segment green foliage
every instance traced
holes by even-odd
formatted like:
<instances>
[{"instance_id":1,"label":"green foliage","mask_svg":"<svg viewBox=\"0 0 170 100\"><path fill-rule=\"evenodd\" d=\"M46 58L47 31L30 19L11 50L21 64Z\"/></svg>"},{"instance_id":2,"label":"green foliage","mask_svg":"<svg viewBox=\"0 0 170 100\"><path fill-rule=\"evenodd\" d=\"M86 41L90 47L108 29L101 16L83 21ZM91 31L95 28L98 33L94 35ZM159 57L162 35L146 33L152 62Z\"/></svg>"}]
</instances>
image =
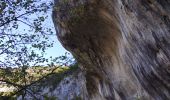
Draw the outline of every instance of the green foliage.
<instances>
[{"instance_id":1,"label":"green foliage","mask_svg":"<svg viewBox=\"0 0 170 100\"><path fill-rule=\"evenodd\" d=\"M8 93L8 92L1 94L1 96L5 96L4 98L11 96L12 97L16 96L16 94L25 96L24 92L28 94L34 96L29 92L38 92L28 88L33 85L38 87L42 81L49 79L54 77L54 81L59 82L65 77L65 74L72 70L74 70L67 67L63 67L59 68L55 66L56 62L59 65L69 65L73 60L67 57L67 53L63 56L54 58L50 57L51 58L45 58L45 50L53 46L53 41L51 41L50 37L55 35L52 30L52 27L44 27L48 19L48 14L52 7L52 1L38 0L0 0L0 57L1 55L0 62L0 82L5 82L8 87L14 87L17 89L12 92ZM44 67L38 65L48 63L48 66ZM34 65L36 67L30 67ZM10 68L12 67L18 67L16 68Z\"/></svg>"},{"instance_id":2,"label":"green foliage","mask_svg":"<svg viewBox=\"0 0 170 100\"><path fill-rule=\"evenodd\" d=\"M4 79L4 80L8 82L6 85L9 87L16 87L15 90L7 92L1 93L0 96L12 97L16 96L16 92L23 88L30 89L35 93L39 93L42 87L51 87L51 90L49 91L53 91L53 90L61 81L62 80L66 77L73 73L75 73L78 69L78 65L76 64L74 64L68 67L66 66L62 66L48 67L47 66L45 67L39 66L31 67L24 72L28 73L23 75L26 77L22 77L22 70L19 68L11 69L10 72L11 75L8 76L6 72L4 70L0 70L1 73L6 73ZM22 90L21 92L17 95L22 95ZM0 85L0 87L5 87L4 85Z\"/></svg>"},{"instance_id":3,"label":"green foliage","mask_svg":"<svg viewBox=\"0 0 170 100\"><path fill-rule=\"evenodd\" d=\"M64 4L68 4L69 2L69 0L62 0L63 5Z\"/></svg>"},{"instance_id":4,"label":"green foliage","mask_svg":"<svg viewBox=\"0 0 170 100\"><path fill-rule=\"evenodd\" d=\"M60 2L59 0L54 8L54 9L58 14L62 14L59 16L62 16L67 18L60 19L62 18L59 18L59 22L60 21L64 22L69 23L70 26L76 25L78 23L82 23L81 20L82 22L82 18L83 20L85 16L86 18L85 12L87 9L85 8L85 4L83 4L82 5L81 0L78 0L75 2L79 3L81 3L73 6L72 3L74 1L66 0L61 0ZM66 16L64 15L70 15L68 16L66 17ZM65 6L66 5L68 6Z\"/></svg>"},{"instance_id":5,"label":"green foliage","mask_svg":"<svg viewBox=\"0 0 170 100\"><path fill-rule=\"evenodd\" d=\"M77 64L75 64L69 67L65 66L57 68L54 72L55 73L49 76L49 77L44 80L41 80L44 82L40 82L41 85L39 86L45 86L43 87L48 86L50 86L48 87L52 86L51 90L52 92L54 88L55 90L55 86L56 88L58 84L66 77L74 73L77 73L75 72L79 69L78 68Z\"/></svg>"},{"instance_id":6,"label":"green foliage","mask_svg":"<svg viewBox=\"0 0 170 100\"><path fill-rule=\"evenodd\" d=\"M16 100L16 96L11 97L11 94L12 96L13 92L0 92L0 100Z\"/></svg>"},{"instance_id":7,"label":"green foliage","mask_svg":"<svg viewBox=\"0 0 170 100\"><path fill-rule=\"evenodd\" d=\"M46 94L44 94L44 100L58 100L57 97L53 96L49 96Z\"/></svg>"},{"instance_id":8,"label":"green foliage","mask_svg":"<svg viewBox=\"0 0 170 100\"><path fill-rule=\"evenodd\" d=\"M76 96L73 100L82 100L80 96Z\"/></svg>"},{"instance_id":9,"label":"green foliage","mask_svg":"<svg viewBox=\"0 0 170 100\"><path fill-rule=\"evenodd\" d=\"M45 2L44 0L1 0L0 3L0 56L3 56L3 60L1 57L0 62L0 67L5 67L24 66L28 66L33 65L37 63L42 63L48 60L44 58L44 54L46 49L53 46L52 40L51 42L49 38L50 35L54 35L52 31L51 27L44 27L44 25L48 17L47 13L49 13L49 11L52 7L52 1ZM34 52L37 51L39 52Z\"/></svg>"}]
</instances>

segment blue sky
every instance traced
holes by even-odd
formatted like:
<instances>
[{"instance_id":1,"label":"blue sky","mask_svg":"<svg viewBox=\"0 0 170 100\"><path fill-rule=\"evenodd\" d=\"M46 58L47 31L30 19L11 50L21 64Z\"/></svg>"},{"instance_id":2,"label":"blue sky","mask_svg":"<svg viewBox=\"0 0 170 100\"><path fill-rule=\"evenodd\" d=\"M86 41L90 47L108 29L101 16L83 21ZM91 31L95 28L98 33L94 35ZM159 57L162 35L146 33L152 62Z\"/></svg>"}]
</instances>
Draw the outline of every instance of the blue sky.
<instances>
[{"instance_id":1,"label":"blue sky","mask_svg":"<svg viewBox=\"0 0 170 100\"><path fill-rule=\"evenodd\" d=\"M56 35L52 36L50 38L53 42L54 40L54 46L53 47L48 49L47 51L46 49L46 57L51 57L49 56L56 57L66 54L64 53L67 52L68 52L61 44L58 40ZM51 27L53 32L54 32L55 35L56 33L52 19L51 14L50 12L48 16L48 17L45 23L44 23L46 27Z\"/></svg>"},{"instance_id":2,"label":"blue sky","mask_svg":"<svg viewBox=\"0 0 170 100\"><path fill-rule=\"evenodd\" d=\"M38 17L36 16L41 16L41 15L42 14L43 17L44 16L48 15L47 19L45 21L43 24L44 28L51 28L53 32L54 35L53 35L48 38L52 41L54 41L54 46L46 50L46 54L45 57L51 57L49 56L56 57L66 54L64 53L67 52L58 40L56 35L55 35L56 33L52 19L52 9L48 10L50 11L46 11L48 12L44 14L44 13L38 13L39 15L35 14L27 16L28 17L29 17L30 22L32 19L32 21L36 18ZM21 31L30 33L31 32L27 31L29 28L29 26L22 23L21 22L18 30L20 33ZM51 1L54 1L52 0L46 0L48 1L44 0L40 0L39 4L41 2L45 2L47 3ZM23 11L20 12L23 13ZM26 31L23 30L26 29Z\"/></svg>"},{"instance_id":3,"label":"blue sky","mask_svg":"<svg viewBox=\"0 0 170 100\"><path fill-rule=\"evenodd\" d=\"M67 52L58 40L56 35L56 31L53 23L51 15L52 14L51 12L53 11L48 11L48 15L47 13L48 16L44 23L41 23L44 25L41 25L45 28L51 28L54 35L52 35L48 37L51 42L54 41L54 46L50 48L49 47L46 51L46 55L45 56L46 58L51 56L53 57L57 57L65 54L65 52ZM31 34L35 34L33 33L31 33L28 31L30 27L27 25L23 23L18 23L20 24L18 30L16 31L21 32L23 32L21 31L26 32ZM37 18L37 17L36 13L35 15L31 15L30 14L29 19L33 20L31 19ZM38 49L37 52L39 52Z\"/></svg>"},{"instance_id":4,"label":"blue sky","mask_svg":"<svg viewBox=\"0 0 170 100\"><path fill-rule=\"evenodd\" d=\"M44 16L48 15L48 17L44 23L43 22L43 26L47 28L51 28L53 32L54 35L50 36L49 35L49 40L52 41L54 41L54 43L53 47L47 49L45 53L46 53L45 58L49 58L51 55L53 59L54 58L60 56L65 55L66 52L69 52L65 50L58 40L56 35L55 35L56 33L52 19L51 15L52 13L52 8L51 10L44 14L42 15L46 15ZM17 30L14 29L10 31L12 31L12 34L23 33L27 33L34 34L34 32L33 31L29 31L30 28L29 25L27 25L21 22L18 22L19 25ZM33 20L39 16L41 16L41 12L40 14L35 14L27 16L25 17L28 17L29 20L22 20L27 23L32 23ZM5 61L5 58L8 58L6 54L2 55L1 54L0 61L4 62L2 61ZM17 14L23 14L24 12L24 10L20 10L22 11L18 11ZM42 52L37 50L36 51L38 54ZM41 0L44 1L46 0ZM28 47L30 46L29 44ZM50 1L52 0L48 0Z\"/></svg>"},{"instance_id":5,"label":"blue sky","mask_svg":"<svg viewBox=\"0 0 170 100\"><path fill-rule=\"evenodd\" d=\"M54 39L54 46L53 47L46 50L46 57L48 57L53 56L51 57L56 57L66 54L64 53L69 51L66 51L62 45L60 43L57 38L56 36Z\"/></svg>"},{"instance_id":6,"label":"blue sky","mask_svg":"<svg viewBox=\"0 0 170 100\"><path fill-rule=\"evenodd\" d=\"M49 56L56 57L61 56L65 54L65 52L67 52L69 51L66 51L59 41L58 40L56 35L51 36L49 37L51 41L54 41L54 46L46 50L46 55L45 56L46 58L51 57ZM50 10L46 13L48 16L48 17L43 24L43 26L47 28L47 27L52 29L53 33L56 34L56 33L52 19L52 15L51 17L52 13L52 9ZM44 0L40 0L40 2L47 2L45 3L52 1L54 0L46 0L48 1ZM30 18L34 18L35 17L36 18L37 17L36 14L35 15L31 15ZM24 28L26 27L23 27L20 29Z\"/></svg>"}]
</instances>

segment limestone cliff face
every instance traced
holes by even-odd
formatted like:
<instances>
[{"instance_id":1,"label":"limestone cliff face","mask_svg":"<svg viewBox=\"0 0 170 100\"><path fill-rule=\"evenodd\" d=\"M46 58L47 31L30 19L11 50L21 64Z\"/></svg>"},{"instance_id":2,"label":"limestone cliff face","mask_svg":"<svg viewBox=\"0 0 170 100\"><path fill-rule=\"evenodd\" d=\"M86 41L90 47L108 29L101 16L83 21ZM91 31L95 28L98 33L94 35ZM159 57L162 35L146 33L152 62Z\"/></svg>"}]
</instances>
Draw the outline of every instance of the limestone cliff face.
<instances>
[{"instance_id":1,"label":"limestone cliff face","mask_svg":"<svg viewBox=\"0 0 170 100\"><path fill-rule=\"evenodd\" d=\"M71 52L82 66L82 70L86 73L86 86L89 100L134 100L138 99L145 100L170 100L170 0L55 0L55 4L53 12L53 20L57 31L57 35L63 46Z\"/></svg>"},{"instance_id":2,"label":"limestone cliff face","mask_svg":"<svg viewBox=\"0 0 170 100\"><path fill-rule=\"evenodd\" d=\"M38 86L33 86L29 87L36 91L33 97L30 93L27 93L25 96L24 100L81 100L81 98L88 99L86 85L86 80L83 73L79 71L80 72L77 72L68 76L64 78L57 84L54 82L52 82L56 80L51 80L50 82L54 84L49 84L49 80L46 80L45 83L39 83L38 83ZM18 96L17 99L18 100L23 100L22 96ZM55 79L58 77L52 77ZM45 85L42 84L47 84Z\"/></svg>"}]
</instances>

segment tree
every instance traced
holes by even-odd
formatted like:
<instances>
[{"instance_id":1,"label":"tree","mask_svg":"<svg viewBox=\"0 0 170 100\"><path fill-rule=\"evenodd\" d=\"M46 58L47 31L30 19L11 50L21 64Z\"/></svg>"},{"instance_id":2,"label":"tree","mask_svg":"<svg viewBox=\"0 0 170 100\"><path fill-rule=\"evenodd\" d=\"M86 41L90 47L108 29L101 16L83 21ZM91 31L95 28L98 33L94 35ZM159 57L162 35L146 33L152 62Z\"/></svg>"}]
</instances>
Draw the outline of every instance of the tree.
<instances>
[{"instance_id":1,"label":"tree","mask_svg":"<svg viewBox=\"0 0 170 100\"><path fill-rule=\"evenodd\" d=\"M50 10L52 6L52 2L49 2L45 3L45 1L41 0L42 1L36 0L2 0L4 1L0 1L0 8L1 6L0 13L0 55L3 56L3 60L1 57L0 66L2 67L6 67L23 66L23 62L25 66L29 66L31 64L28 62L33 62L34 60L34 63L42 62L45 60L47 60L42 57L41 53L37 54L36 49L40 49L43 53L47 47L51 47L52 45L52 41L48 42L47 43L49 35L53 35L51 28L52 27L43 27L44 23L49 15L45 14Z\"/></svg>"},{"instance_id":2,"label":"tree","mask_svg":"<svg viewBox=\"0 0 170 100\"><path fill-rule=\"evenodd\" d=\"M76 1L62 0L55 0L55 6L53 12L53 20L55 24L58 37L67 50L73 53L74 57L82 64L84 69L86 72L86 85L89 96L88 99L92 99L97 100L98 97L102 100L106 99L117 100L121 99L123 100L130 99L153 100L151 99L160 100L170 100L170 78L169 80L170 73L169 69L170 57L170 40L169 42L170 34L170 2L167 0L80 0Z\"/></svg>"},{"instance_id":3,"label":"tree","mask_svg":"<svg viewBox=\"0 0 170 100\"><path fill-rule=\"evenodd\" d=\"M32 85L34 85L50 76L50 75L54 74L54 72L58 67L55 66L56 62L61 64L66 63L70 63L71 60L67 58L67 54L63 56L54 58L45 58L45 50L53 46L53 42L50 38L51 36L55 36L52 30L52 27L44 27L46 22L48 21L49 14L52 9L53 3L52 1L38 0L0 0L0 82L4 82L10 86L16 87L16 91L11 95L15 95L22 94L24 99L25 95L28 94L32 96L36 99L34 91L29 88ZM32 66L38 66L43 63L47 63L51 68L51 71L47 74L43 74L38 77L38 79L32 79L32 77L28 74L27 70ZM12 66L14 69L11 69Z\"/></svg>"}]
</instances>

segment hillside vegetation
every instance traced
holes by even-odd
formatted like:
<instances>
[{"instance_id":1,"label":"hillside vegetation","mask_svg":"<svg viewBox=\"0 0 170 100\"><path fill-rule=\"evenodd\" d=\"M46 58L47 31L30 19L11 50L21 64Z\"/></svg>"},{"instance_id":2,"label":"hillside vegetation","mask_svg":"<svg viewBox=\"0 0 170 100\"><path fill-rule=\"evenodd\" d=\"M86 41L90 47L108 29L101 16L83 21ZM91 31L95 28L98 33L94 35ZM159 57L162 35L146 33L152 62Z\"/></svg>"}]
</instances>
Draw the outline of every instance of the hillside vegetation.
<instances>
[{"instance_id":1,"label":"hillside vegetation","mask_svg":"<svg viewBox=\"0 0 170 100\"><path fill-rule=\"evenodd\" d=\"M48 86L57 87L61 80L77 71L78 69L78 67L76 63L75 65L69 66L61 66L49 67L45 67L39 66L31 67L25 70L25 72L22 72L22 69L18 68L8 69L5 70L1 69L0 72L1 80L0 88L5 88L8 90L6 91L0 91L0 98L3 100L4 100L3 98L11 99L20 96L18 95L23 95L24 91L25 93L24 89L29 89L36 94L36 92L39 92L39 89L43 87ZM20 89L23 89L23 91L20 91ZM3 79L4 82L2 82ZM25 73L27 74L22 74Z\"/></svg>"}]
</instances>

